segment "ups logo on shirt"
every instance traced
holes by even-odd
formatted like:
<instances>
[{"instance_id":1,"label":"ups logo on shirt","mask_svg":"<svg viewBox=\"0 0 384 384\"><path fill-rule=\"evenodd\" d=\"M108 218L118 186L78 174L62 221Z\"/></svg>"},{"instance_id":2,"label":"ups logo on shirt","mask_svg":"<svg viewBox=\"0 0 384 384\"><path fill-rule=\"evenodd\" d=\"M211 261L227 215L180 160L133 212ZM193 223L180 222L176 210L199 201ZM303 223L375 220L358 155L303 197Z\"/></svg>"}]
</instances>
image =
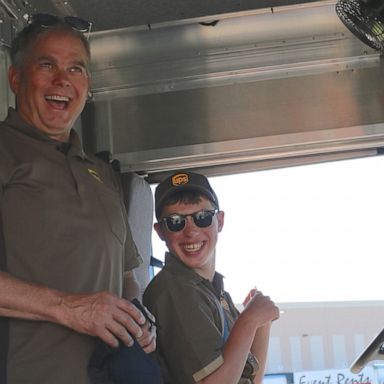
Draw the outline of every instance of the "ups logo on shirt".
<instances>
[{"instance_id":1,"label":"ups logo on shirt","mask_svg":"<svg viewBox=\"0 0 384 384\"><path fill-rule=\"evenodd\" d=\"M92 169L88 168L88 171L91 176L98 181L98 182L103 183L103 181L97 172L98 171L96 171Z\"/></svg>"}]
</instances>

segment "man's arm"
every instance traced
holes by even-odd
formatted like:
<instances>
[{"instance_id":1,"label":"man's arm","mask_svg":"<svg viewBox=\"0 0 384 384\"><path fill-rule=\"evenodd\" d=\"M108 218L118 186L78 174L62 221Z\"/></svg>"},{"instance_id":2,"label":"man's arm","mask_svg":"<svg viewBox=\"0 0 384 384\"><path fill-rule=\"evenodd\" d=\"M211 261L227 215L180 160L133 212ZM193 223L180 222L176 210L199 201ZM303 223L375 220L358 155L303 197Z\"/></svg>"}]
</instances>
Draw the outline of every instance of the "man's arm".
<instances>
[{"instance_id":1,"label":"man's arm","mask_svg":"<svg viewBox=\"0 0 384 384\"><path fill-rule=\"evenodd\" d=\"M52 289L41 285L32 284L16 278L5 272L0 272L0 316L7 317L13 317L22 319L53 322L70 328L77 332L93 336L97 336L112 347L117 347L120 339L125 345L132 345L133 341L132 336L139 339L143 334L141 327L145 322L144 316L132 303L109 292L100 292L88 294L71 294Z\"/></svg>"},{"instance_id":2,"label":"man's arm","mask_svg":"<svg viewBox=\"0 0 384 384\"><path fill-rule=\"evenodd\" d=\"M132 300L135 298L137 298L141 300L140 285L139 281L138 281L134 272L134 270L130 271L126 271L124 274L123 293L123 297L127 299L128 300Z\"/></svg>"},{"instance_id":3,"label":"man's arm","mask_svg":"<svg viewBox=\"0 0 384 384\"><path fill-rule=\"evenodd\" d=\"M264 296L260 291L256 296L252 298L244 310L239 316L232 329L229 338L225 344L223 352L224 362L220 367L211 374L199 382L199 384L216 384L220 382L222 384L236 384L240 378L244 368L248 355L254 343L254 340L258 340L259 336L256 337L257 331L261 329L272 321L278 318L279 314L278 309L268 296ZM261 354L256 350L254 351L258 354ZM263 363L265 367L265 358Z\"/></svg>"}]
</instances>

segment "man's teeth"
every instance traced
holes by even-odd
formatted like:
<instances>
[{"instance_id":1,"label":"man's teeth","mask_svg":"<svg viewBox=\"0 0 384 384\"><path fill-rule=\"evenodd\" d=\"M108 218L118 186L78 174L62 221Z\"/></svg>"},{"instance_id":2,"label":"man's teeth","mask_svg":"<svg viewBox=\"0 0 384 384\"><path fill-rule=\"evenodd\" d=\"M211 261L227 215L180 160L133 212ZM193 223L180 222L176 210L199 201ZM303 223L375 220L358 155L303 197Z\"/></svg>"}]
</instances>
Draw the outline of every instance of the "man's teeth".
<instances>
[{"instance_id":1,"label":"man's teeth","mask_svg":"<svg viewBox=\"0 0 384 384\"><path fill-rule=\"evenodd\" d=\"M198 251L202 248L203 244L204 243L197 243L193 244L190 244L184 245L184 249L189 252L193 252Z\"/></svg>"},{"instance_id":2,"label":"man's teeth","mask_svg":"<svg viewBox=\"0 0 384 384\"><path fill-rule=\"evenodd\" d=\"M47 95L49 96L44 97L48 100L64 102L68 102L69 100L69 98L65 96L53 95Z\"/></svg>"}]
</instances>

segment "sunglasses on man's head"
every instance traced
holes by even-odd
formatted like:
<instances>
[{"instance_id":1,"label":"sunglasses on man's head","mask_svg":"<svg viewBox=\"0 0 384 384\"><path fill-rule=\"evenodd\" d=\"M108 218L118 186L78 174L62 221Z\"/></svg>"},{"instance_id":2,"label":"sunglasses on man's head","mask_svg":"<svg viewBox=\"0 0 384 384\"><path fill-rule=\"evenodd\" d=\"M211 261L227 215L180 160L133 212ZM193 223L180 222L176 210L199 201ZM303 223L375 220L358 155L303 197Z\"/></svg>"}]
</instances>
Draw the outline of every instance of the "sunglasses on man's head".
<instances>
[{"instance_id":1,"label":"sunglasses on man's head","mask_svg":"<svg viewBox=\"0 0 384 384\"><path fill-rule=\"evenodd\" d=\"M212 224L213 216L219 211L216 209L212 210L203 210L196 212L192 214L185 215L179 214L174 214L167 217L162 218L158 221L161 223L164 223L167 229L172 232L178 232L184 229L186 224L187 217L191 217L195 225L200 228L204 228L208 227Z\"/></svg>"},{"instance_id":2,"label":"sunglasses on man's head","mask_svg":"<svg viewBox=\"0 0 384 384\"><path fill-rule=\"evenodd\" d=\"M73 29L79 32L86 33L88 38L92 25L92 23L84 19L78 17L72 16L59 17L55 15L44 13L39 13L31 15L29 22L31 24L36 24L46 28L53 26L62 21Z\"/></svg>"}]
</instances>

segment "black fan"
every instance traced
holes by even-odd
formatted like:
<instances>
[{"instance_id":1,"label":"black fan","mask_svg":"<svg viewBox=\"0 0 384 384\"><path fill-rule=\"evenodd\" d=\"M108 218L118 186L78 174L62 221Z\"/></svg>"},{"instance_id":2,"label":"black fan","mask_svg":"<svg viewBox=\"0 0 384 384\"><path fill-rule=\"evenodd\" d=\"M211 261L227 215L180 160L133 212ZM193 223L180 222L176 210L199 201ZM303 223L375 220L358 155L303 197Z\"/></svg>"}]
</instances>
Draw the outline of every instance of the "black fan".
<instances>
[{"instance_id":1,"label":"black fan","mask_svg":"<svg viewBox=\"0 0 384 384\"><path fill-rule=\"evenodd\" d=\"M338 16L347 28L362 41L370 47L380 51L384 50L384 0L339 0L336 5L336 12Z\"/></svg>"}]
</instances>

